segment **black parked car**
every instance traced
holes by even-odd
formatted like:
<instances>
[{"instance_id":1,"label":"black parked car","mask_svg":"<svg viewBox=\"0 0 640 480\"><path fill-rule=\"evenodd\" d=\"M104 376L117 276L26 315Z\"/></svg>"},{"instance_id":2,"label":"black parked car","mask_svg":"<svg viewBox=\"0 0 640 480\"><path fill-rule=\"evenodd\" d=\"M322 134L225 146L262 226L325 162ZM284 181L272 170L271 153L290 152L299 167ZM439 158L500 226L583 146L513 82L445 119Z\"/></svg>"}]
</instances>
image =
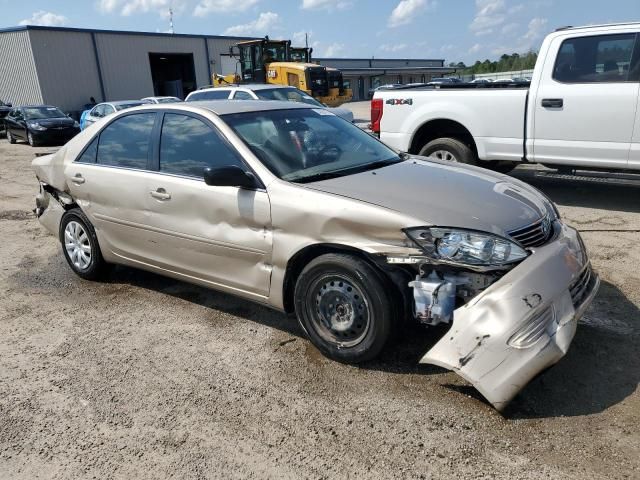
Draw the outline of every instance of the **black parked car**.
<instances>
[{"instance_id":1,"label":"black parked car","mask_svg":"<svg viewBox=\"0 0 640 480\"><path fill-rule=\"evenodd\" d=\"M0 100L0 130L4 130L4 119L11 109L11 104L7 104Z\"/></svg>"},{"instance_id":2,"label":"black parked car","mask_svg":"<svg viewBox=\"0 0 640 480\"><path fill-rule=\"evenodd\" d=\"M15 143L19 139L27 141L32 146L47 143L65 143L80 132L79 124L56 107L45 105L23 106L12 109L5 118L6 136L10 143Z\"/></svg>"}]
</instances>

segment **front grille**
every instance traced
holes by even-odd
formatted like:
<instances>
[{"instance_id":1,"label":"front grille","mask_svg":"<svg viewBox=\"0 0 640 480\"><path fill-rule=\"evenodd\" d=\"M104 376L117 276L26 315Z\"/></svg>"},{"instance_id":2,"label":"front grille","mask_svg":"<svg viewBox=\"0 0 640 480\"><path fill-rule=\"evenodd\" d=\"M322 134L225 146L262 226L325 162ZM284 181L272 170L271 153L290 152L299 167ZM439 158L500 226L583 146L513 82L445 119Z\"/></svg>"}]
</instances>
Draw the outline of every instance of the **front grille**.
<instances>
[{"instance_id":1,"label":"front grille","mask_svg":"<svg viewBox=\"0 0 640 480\"><path fill-rule=\"evenodd\" d=\"M520 229L509 232L509 235L525 247L536 247L545 244L549 239L553 230L552 227L551 221L548 216L545 216L534 223Z\"/></svg>"},{"instance_id":2,"label":"front grille","mask_svg":"<svg viewBox=\"0 0 640 480\"><path fill-rule=\"evenodd\" d=\"M582 271L574 281L570 284L569 289L573 304L576 308L581 305L588 294L590 290L589 287L593 276L591 267L589 263Z\"/></svg>"}]
</instances>

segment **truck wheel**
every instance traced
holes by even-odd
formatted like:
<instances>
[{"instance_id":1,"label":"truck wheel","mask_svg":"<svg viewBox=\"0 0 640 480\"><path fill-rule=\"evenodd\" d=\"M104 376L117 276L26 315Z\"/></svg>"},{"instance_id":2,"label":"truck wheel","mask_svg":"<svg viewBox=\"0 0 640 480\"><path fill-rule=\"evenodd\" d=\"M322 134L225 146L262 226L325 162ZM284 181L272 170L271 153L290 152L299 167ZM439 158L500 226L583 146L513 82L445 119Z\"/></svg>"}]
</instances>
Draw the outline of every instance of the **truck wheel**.
<instances>
[{"instance_id":1,"label":"truck wheel","mask_svg":"<svg viewBox=\"0 0 640 480\"><path fill-rule=\"evenodd\" d=\"M327 357L345 363L358 363L373 359L381 352L390 336L393 313L393 303L389 287L383 276L377 270L361 259L350 255L340 254L325 254L311 261L303 270L296 284L294 295L296 313L300 323L314 345Z\"/></svg>"},{"instance_id":2,"label":"truck wheel","mask_svg":"<svg viewBox=\"0 0 640 480\"><path fill-rule=\"evenodd\" d=\"M60 224L59 236L62 244L64 256L72 270L80 277L87 280L98 280L105 274L108 269L108 265L103 259L94 228L84 213L78 208L73 208L65 213L62 218Z\"/></svg>"},{"instance_id":3,"label":"truck wheel","mask_svg":"<svg viewBox=\"0 0 640 480\"><path fill-rule=\"evenodd\" d=\"M439 138L428 142L420 151L418 155L428 157L434 157L440 160L450 161L455 162L474 165L477 163L476 156L472 149L457 139L451 138Z\"/></svg>"}]
</instances>

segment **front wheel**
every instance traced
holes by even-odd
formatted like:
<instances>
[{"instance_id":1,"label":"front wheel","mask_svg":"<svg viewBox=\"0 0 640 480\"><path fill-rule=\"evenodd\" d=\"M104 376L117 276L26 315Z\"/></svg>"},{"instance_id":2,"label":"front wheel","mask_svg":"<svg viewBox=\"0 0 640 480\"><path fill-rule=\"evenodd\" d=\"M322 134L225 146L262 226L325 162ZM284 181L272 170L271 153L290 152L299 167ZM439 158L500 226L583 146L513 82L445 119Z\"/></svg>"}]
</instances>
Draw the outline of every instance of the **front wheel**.
<instances>
[{"instance_id":1,"label":"front wheel","mask_svg":"<svg viewBox=\"0 0 640 480\"><path fill-rule=\"evenodd\" d=\"M477 161L476 155L470 147L459 140L452 138L439 138L428 142L420 151L418 155L428 157L433 157L440 160L475 165Z\"/></svg>"},{"instance_id":2,"label":"front wheel","mask_svg":"<svg viewBox=\"0 0 640 480\"><path fill-rule=\"evenodd\" d=\"M343 254L325 254L311 261L303 270L296 284L295 291L295 308L298 319L314 345L327 357L345 363L358 363L373 359L382 351L391 333L393 305L388 283L378 271L360 258Z\"/></svg>"},{"instance_id":3,"label":"front wheel","mask_svg":"<svg viewBox=\"0 0 640 480\"><path fill-rule=\"evenodd\" d=\"M31 147L36 147L37 145L37 143L34 138L32 133L29 130L27 133L27 138L28 142Z\"/></svg>"},{"instance_id":4,"label":"front wheel","mask_svg":"<svg viewBox=\"0 0 640 480\"><path fill-rule=\"evenodd\" d=\"M7 139L11 145L16 143L16 140L13 136L8 128L7 128L6 133Z\"/></svg>"},{"instance_id":5,"label":"front wheel","mask_svg":"<svg viewBox=\"0 0 640 480\"><path fill-rule=\"evenodd\" d=\"M106 271L108 267L102 256L95 231L92 225L84 213L77 207L66 212L63 216L60 225L60 240L62 244L64 256L72 270L79 276L84 279L91 280L96 280L102 277Z\"/></svg>"}]
</instances>

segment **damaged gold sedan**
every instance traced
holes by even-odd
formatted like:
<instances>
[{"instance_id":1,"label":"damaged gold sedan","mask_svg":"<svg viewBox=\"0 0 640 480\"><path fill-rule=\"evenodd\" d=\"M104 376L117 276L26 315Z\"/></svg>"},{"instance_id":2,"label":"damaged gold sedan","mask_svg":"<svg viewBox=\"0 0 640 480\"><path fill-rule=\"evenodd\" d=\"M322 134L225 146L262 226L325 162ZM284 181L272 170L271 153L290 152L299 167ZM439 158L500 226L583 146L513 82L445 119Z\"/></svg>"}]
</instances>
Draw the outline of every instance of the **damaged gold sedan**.
<instances>
[{"instance_id":1,"label":"damaged gold sedan","mask_svg":"<svg viewBox=\"0 0 640 480\"><path fill-rule=\"evenodd\" d=\"M128 265L241 296L295 314L308 337L328 358L353 363L374 359L383 349L393 330L408 316L427 326L451 324L447 334L420 360L454 370L474 385L499 411L540 371L558 361L566 352L575 333L577 321L594 297L600 282L591 267L579 234L562 222L554 205L535 189L515 179L478 168L399 154L351 124L322 109L288 103L223 101L138 107L116 114L89 127L55 154L32 161L41 186L36 212L42 224L60 239L68 265L83 279L99 279L111 264Z\"/></svg>"}]
</instances>

